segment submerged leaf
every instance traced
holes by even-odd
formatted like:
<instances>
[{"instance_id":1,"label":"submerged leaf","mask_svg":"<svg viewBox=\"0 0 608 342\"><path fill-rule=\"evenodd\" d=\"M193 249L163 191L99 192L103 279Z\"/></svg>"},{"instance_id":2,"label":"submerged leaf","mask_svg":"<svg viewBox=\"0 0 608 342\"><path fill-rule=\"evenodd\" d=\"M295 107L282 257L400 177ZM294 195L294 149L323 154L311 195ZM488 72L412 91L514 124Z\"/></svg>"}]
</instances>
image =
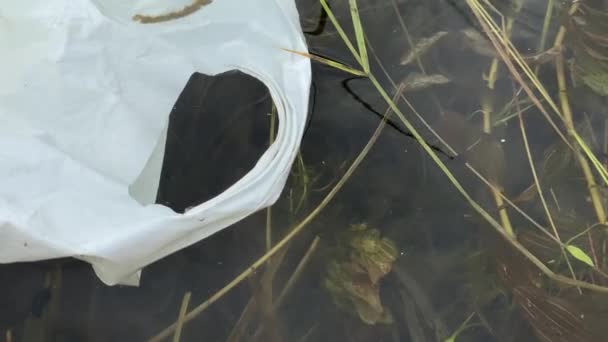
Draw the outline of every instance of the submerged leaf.
<instances>
[{"instance_id":1,"label":"submerged leaf","mask_svg":"<svg viewBox=\"0 0 608 342\"><path fill-rule=\"evenodd\" d=\"M404 85L404 92L411 91L421 90L435 85L445 84L450 82L450 79L440 74L434 74L428 75L414 72L408 75L402 82Z\"/></svg>"},{"instance_id":2,"label":"submerged leaf","mask_svg":"<svg viewBox=\"0 0 608 342\"><path fill-rule=\"evenodd\" d=\"M444 36L449 32L443 31L439 31L433 35L433 36L421 39L410 51L401 58L400 65L406 65L411 63L426 52L436 43Z\"/></svg>"},{"instance_id":3,"label":"submerged leaf","mask_svg":"<svg viewBox=\"0 0 608 342\"><path fill-rule=\"evenodd\" d=\"M583 250L576 246L572 245L568 245L567 244L566 249L573 257L582 262L594 268L594 264L592 260Z\"/></svg>"},{"instance_id":4,"label":"submerged leaf","mask_svg":"<svg viewBox=\"0 0 608 342\"><path fill-rule=\"evenodd\" d=\"M495 48L491 45L493 44L477 30L472 28L462 29L463 38L465 45L478 54L483 56L492 57L496 56Z\"/></svg>"},{"instance_id":5,"label":"submerged leaf","mask_svg":"<svg viewBox=\"0 0 608 342\"><path fill-rule=\"evenodd\" d=\"M571 69L573 74L573 78L581 81L594 92L601 96L608 96L608 51L606 48L608 41L608 37L605 33L607 29L605 15L599 15L590 8L583 10L580 9L569 18L570 22L569 24L570 28L569 39L566 40L567 45L573 50L574 56Z\"/></svg>"},{"instance_id":6,"label":"submerged leaf","mask_svg":"<svg viewBox=\"0 0 608 342\"><path fill-rule=\"evenodd\" d=\"M600 74L595 74L591 73L587 74L581 76L582 81L590 88L599 95L604 96L608 96L608 73Z\"/></svg>"}]
</instances>

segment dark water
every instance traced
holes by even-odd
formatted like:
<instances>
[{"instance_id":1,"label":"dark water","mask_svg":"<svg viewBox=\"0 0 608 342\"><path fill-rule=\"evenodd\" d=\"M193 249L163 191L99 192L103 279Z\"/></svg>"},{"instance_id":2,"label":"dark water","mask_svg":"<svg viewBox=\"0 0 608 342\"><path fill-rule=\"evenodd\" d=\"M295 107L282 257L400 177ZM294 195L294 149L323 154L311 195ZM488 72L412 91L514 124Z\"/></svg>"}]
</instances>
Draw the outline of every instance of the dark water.
<instances>
[{"instance_id":1,"label":"dark water","mask_svg":"<svg viewBox=\"0 0 608 342\"><path fill-rule=\"evenodd\" d=\"M559 286L538 274L538 270L518 254L475 213L394 115L371 151L338 194L308 226L290 242L271 283L265 277L269 268L262 267L183 327L181 341L444 341L470 316L470 327L460 334L457 341L603 341L608 296L586 291L581 295L571 287ZM0 266L0 329L11 332L12 341L145 341L176 321L184 292L192 292L190 308L201 304L265 253L267 214L264 210L197 244L145 268L139 288L103 286L85 263L69 260ZM501 65L495 90L489 93L483 79L492 59L467 47L460 32L464 29L481 29L464 0L372 0L359 2L374 73L391 96L395 92L382 67L396 83L422 71L417 63L399 64L411 48L399 18L404 22L411 40L415 43L442 30L449 33L419 58L426 74L443 74L450 82L405 94L412 105L460 154L455 158L421 123L402 101L399 106L429 144L442 151L439 156L473 197L495 218L498 210L488 188L463 165L466 161L500 185L508 198L515 198L533 183L517 118L495 125L489 134L482 133L481 102L489 97L497 113L513 99L513 78ZM247 172L268 145L272 104L264 85L245 75L233 72L212 78L193 74L172 112L158 201L180 211L214 197ZM271 209L272 241L277 242L327 195L373 134L387 105L367 79L357 78L314 62L310 120L294 170L279 202ZM364 323L361 309L349 296L338 297L323 287L331 260L352 258L357 251L345 246L352 224L363 224L394 244L392 270L370 288L368 274L346 275L343 281L379 295L383 309L391 313L392 323ZM562 236L569 238L596 221L579 171L542 178L549 179ZM354 66L357 64L315 0L297 1L311 52ZM500 10L517 16L511 38L521 52L536 54L547 2L526 0L519 13L505 0L492 2ZM602 140L606 100L583 86L571 90L571 103L579 124L590 122L587 135ZM540 168L547 163L542 154L560 140L535 107L525 112L531 152ZM316 236L319 244L277 310L271 307ZM532 250L561 274L569 275L556 246ZM511 220L522 241L540 241L528 221L509 210ZM354 38L347 1L329 2L349 36ZM606 278L573 259L578 278L605 285ZM551 63L540 66L539 75L550 93L556 94L555 69ZM538 199L520 203L541 225L549 226ZM593 230L588 237L599 242L577 245L587 251L594 245L602 258L603 235ZM558 23L554 17L546 45L551 46ZM555 170L577 164L571 158ZM351 304L340 308L335 299ZM365 291L361 298L375 297ZM554 156L568 155L560 149Z\"/></svg>"}]
</instances>

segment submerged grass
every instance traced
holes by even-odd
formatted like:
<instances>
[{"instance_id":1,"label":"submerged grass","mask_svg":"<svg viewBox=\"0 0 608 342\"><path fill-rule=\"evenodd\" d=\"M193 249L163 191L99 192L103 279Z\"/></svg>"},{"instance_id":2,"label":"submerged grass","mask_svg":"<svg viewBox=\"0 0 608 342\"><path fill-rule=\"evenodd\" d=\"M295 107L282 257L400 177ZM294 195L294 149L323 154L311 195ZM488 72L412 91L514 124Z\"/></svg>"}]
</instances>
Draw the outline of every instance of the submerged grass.
<instances>
[{"instance_id":1,"label":"submerged grass","mask_svg":"<svg viewBox=\"0 0 608 342\"><path fill-rule=\"evenodd\" d=\"M415 128L406 118L378 81L371 72L366 75L378 92L387 103L408 130L416 139L430 157L458 191L478 214L483 218L501 235L515 248L519 251L547 276L555 281L565 284L602 292L608 292L608 287L606 287L566 277L555 273L533 254L522 245L510 234L482 207L469 194L460 183L455 176L426 142ZM361 61L360 53L355 52L352 44L339 23L332 13L329 17L333 24L337 29L342 39L353 53L354 57L359 61L361 67L370 63ZM322 5L329 14L331 11L325 0L320 0ZM357 41L364 40L363 32L359 32L356 38ZM356 1L351 1L350 6L356 6Z\"/></svg>"},{"instance_id":2,"label":"submerged grass","mask_svg":"<svg viewBox=\"0 0 608 342\"><path fill-rule=\"evenodd\" d=\"M503 239L548 278L559 284L578 288L580 294L582 289L608 293L608 287L595 283L577 279L577 271L570 261L570 256L604 275L598 263L581 248L573 244L574 239L597 227L603 227L606 219L598 187L594 179L593 169L608 185L608 173L574 128L571 110L565 92L565 81L562 55L557 55L556 62L561 110L553 100L543 85L510 40L509 36L514 24L513 18L504 19L501 13L487 1L467 0L468 6L479 22L495 48L497 57L492 62L489 70L488 87L493 90L499 65L503 63L532 103L544 116L549 124L563 141L576 155L583 172L597 217L598 222L583 232L563 242L546 200L527 138L526 130L518 96L512 98L518 110L508 118L518 118L527 157L536 190L552 232L538 223L506 196L500 186L487 179L469 164L464 165L486 184L494 196L499 214L500 222L484 209L470 194L415 127L405 116L396 103L402 98L429 130L432 130L403 94L404 86L393 83L396 92L392 99L370 68L368 49L373 50L367 41L356 0L348 0L355 37L355 45L349 38L326 1L319 0L323 10L358 64L357 68L307 52L286 50L290 52L356 76L366 77L388 106L387 112L368 142L348 169L314 210L295 226L280 240L274 244L267 229L266 253L249 267L220 290L190 311L180 315L180 320L149 340L159 341L169 336L183 324L193 319L255 272L277 254L314 219L341 189L370 151L386 124L387 116L394 114L417 141L438 168L465 200ZM558 245L571 273L570 277L559 274L548 266L518 240L506 211L507 205L517 211ZM319 238L315 239L274 304L272 310L278 308L317 245ZM491 115L493 108L484 107L484 132L489 133L494 126L507 120L502 118L493 123ZM553 4L551 0L548 7L538 53L544 48ZM451 336L446 336L444 341L455 341L477 312L473 312ZM562 129L552 118L543 104L547 104L562 122ZM502 19L499 26L487 11L491 11ZM561 29L554 46L560 45L564 34ZM264 326L260 324L254 336L260 336ZM415 56L420 68L424 71L421 61ZM271 226L269 213L267 227Z\"/></svg>"},{"instance_id":3,"label":"submerged grass","mask_svg":"<svg viewBox=\"0 0 608 342\"><path fill-rule=\"evenodd\" d=\"M513 60L523 73L542 96L554 112L565 123L568 134L574 137L575 142L583 151L586 157L592 161L596 171L601 177L604 183L608 185L608 172L577 132L572 123L570 109L565 91L565 81L560 85L560 100L562 104L562 111L555 103L542 83L528 65L509 39L505 28L500 28L492 18L482 3L477 0L467 0L467 3L477 18L495 47L501 58L513 75L536 105L559 136L575 151L574 147L553 121L542 104L524 80L520 73L512 62ZM561 26L554 43L554 48L560 52L566 31L565 26ZM558 83L565 73L560 66L561 52L557 58L557 69ZM502 14L486 1L483 1L486 6L496 12L502 18ZM580 2L574 2L568 13L573 13L577 8ZM605 215L599 218L601 222L605 222ZM585 172L585 176L590 183L588 178L591 173ZM599 198L592 194L595 202ZM586 159L581 159L584 163L586 163Z\"/></svg>"},{"instance_id":4,"label":"submerged grass","mask_svg":"<svg viewBox=\"0 0 608 342\"><path fill-rule=\"evenodd\" d=\"M544 196L542 188L536 171L536 167L533 159L528 141L527 133L522 115L520 114L518 117L523 141L526 153L530 168L536 188L538 194L547 219L552 229L555 239L561 243L561 238ZM566 250L562 249L563 254L573 279L577 279L576 278L575 272L565 251L570 251L567 245L565 249ZM579 293L583 293L582 292L579 287Z\"/></svg>"}]
</instances>

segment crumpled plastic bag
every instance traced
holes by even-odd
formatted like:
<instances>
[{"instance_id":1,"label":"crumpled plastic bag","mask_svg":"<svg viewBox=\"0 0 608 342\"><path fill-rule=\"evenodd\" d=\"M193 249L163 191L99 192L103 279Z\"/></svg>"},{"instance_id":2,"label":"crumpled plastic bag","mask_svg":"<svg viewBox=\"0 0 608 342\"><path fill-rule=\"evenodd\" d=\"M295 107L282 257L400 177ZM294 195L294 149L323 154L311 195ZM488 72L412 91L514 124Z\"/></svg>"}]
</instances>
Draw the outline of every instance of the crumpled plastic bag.
<instances>
[{"instance_id":1,"label":"crumpled plastic bag","mask_svg":"<svg viewBox=\"0 0 608 342\"><path fill-rule=\"evenodd\" d=\"M72 257L91 263L98 277L108 285L120 284L139 285L140 270L155 261L207 237L276 201L284 185L301 140L306 120L311 73L309 60L281 49L307 51L294 0L216 0L179 19L146 24L132 20L135 14L156 15L176 11L193 4L192 0L3 0L0 9L0 191L0 262L5 263ZM158 186L169 113L190 75L195 72L212 75L236 69L254 76L268 87L277 108L279 127L275 141L246 175L220 195L181 214L153 202Z\"/></svg>"}]
</instances>

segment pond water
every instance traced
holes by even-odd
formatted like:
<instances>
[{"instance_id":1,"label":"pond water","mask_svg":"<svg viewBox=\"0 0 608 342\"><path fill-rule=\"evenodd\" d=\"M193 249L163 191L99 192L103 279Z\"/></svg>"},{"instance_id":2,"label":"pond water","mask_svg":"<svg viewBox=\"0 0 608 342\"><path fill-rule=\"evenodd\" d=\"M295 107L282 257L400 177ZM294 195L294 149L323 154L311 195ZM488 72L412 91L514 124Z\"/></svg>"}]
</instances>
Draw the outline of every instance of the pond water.
<instances>
[{"instance_id":1,"label":"pond water","mask_svg":"<svg viewBox=\"0 0 608 342\"><path fill-rule=\"evenodd\" d=\"M587 0L565 3L543 0L495 0L490 3L503 14L504 31L549 95L544 97L509 54L498 54L471 6L481 3L500 27L501 20L488 4L470 0L371 0L358 2L372 74L391 99L400 84L403 97L394 97L403 117L391 113L387 125L378 129L389 106L371 80L314 61L309 120L300 152L280 200L269 210L261 211L201 242L145 268L139 288L103 286L88 265L71 259L0 266L0 341L147 341L165 330L165 340L174 339L174 331L165 329L176 323L185 294L189 292L189 309L198 308L181 330L182 341L604 341L608 324L608 252L605 227L606 185L601 176L608 157L608 80L608 2ZM249 170L270 143L276 125L271 100L264 86L244 74L232 72L216 77L193 74L171 114L165 157L157 202L181 212L220 193ZM310 53L361 69L318 0L298 0L298 6ZM348 37L355 41L348 0L327 1ZM250 266L305 219L307 224L262 266L252 270ZM216 293L247 269L251 272L226 293ZM374 144L351 175L349 168L371 140ZM413 127L437 157L434 161L412 134ZM561 24L568 29L561 48L553 48ZM453 184L456 180L479 206L476 210ZM581 147L581 140L597 158L597 167ZM551 22L544 26L548 4L552 6ZM512 70L504 66L504 55L516 66ZM520 214L507 202L511 201L526 214ZM573 127L581 138L580 142L570 134Z\"/></svg>"}]
</instances>

